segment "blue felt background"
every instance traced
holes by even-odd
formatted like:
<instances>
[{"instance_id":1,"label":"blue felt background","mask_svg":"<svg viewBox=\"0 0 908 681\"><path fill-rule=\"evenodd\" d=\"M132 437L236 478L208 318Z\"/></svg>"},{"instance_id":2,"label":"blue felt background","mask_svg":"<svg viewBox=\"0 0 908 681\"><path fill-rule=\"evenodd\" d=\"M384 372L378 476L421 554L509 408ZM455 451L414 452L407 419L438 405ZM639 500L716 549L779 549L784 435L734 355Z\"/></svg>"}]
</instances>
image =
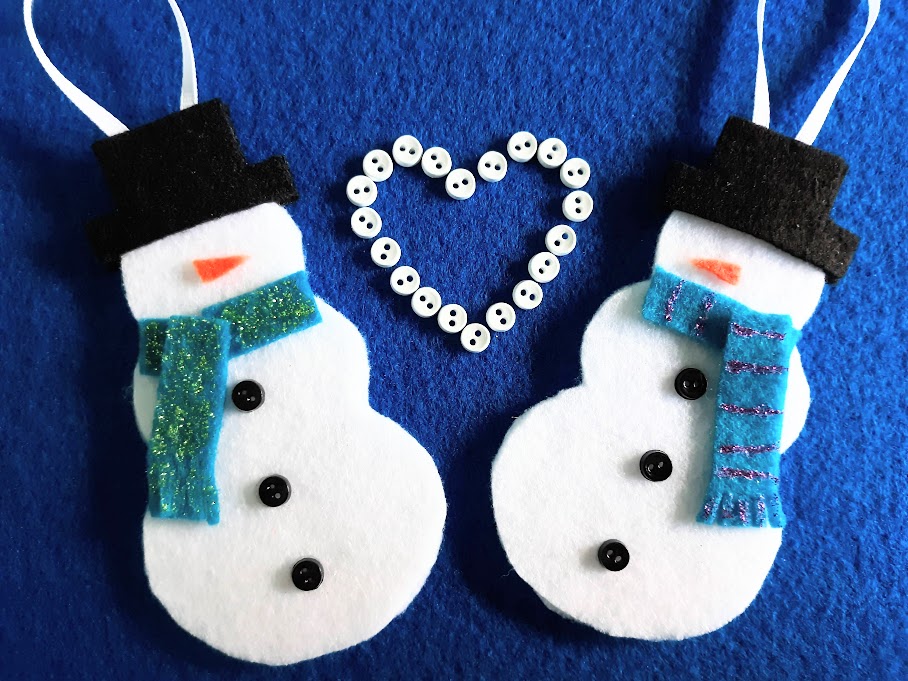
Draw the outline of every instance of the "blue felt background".
<instances>
[{"instance_id":1,"label":"blue felt background","mask_svg":"<svg viewBox=\"0 0 908 681\"><path fill-rule=\"evenodd\" d=\"M908 178L908 9L902 1L884 0L882 15L817 142L852 163L833 217L865 238L851 271L806 328L801 348L815 400L806 429L783 463L783 491L790 522L775 566L755 603L727 628L692 641L658 644L612 639L552 615L512 572L495 535L489 499L489 465L509 424L527 407L578 381L581 332L600 303L618 287L646 277L661 221L660 184L669 159L702 162L728 114L749 115L753 99L755 0L666 0L491 2L289 2L274 0L183 0L196 49L202 97L226 100L250 160L286 153L303 196L290 210L302 229L313 287L361 328L372 351L374 406L406 426L436 458L451 506L439 563L410 609L368 644L279 671L230 660L181 632L151 596L142 571L140 525L145 501L144 452L132 420L128 389L138 337L115 276L93 262L81 226L110 205L89 146L100 134L51 84L27 46L18 0L7 0L0 12L0 255L0 385L4 386L0 456L0 678L308 678L766 678L897 677L906 660L906 411L905 212ZM595 216L578 228L580 244L546 292L545 302L481 356L469 356L393 294L350 229L342 188L365 152L406 132L446 148L466 167L518 129L559 136L594 168ZM449 300L459 300L475 318L515 282L555 218L562 190L554 174L512 164L506 180L456 205L417 172L398 169L376 205L412 264ZM36 0L37 33L61 70L132 127L176 108L180 74L177 33L165 1ZM776 130L792 135L864 27L866 7L856 0L770 0L767 15L767 56Z\"/></svg>"}]
</instances>

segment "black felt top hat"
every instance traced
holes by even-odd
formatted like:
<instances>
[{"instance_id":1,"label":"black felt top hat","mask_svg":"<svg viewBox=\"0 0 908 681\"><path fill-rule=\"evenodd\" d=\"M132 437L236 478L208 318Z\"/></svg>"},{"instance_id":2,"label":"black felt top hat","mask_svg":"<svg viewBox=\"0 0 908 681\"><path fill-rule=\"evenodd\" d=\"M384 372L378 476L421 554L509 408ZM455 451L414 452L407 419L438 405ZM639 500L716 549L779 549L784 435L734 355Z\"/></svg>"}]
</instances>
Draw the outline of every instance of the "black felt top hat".
<instances>
[{"instance_id":1,"label":"black felt top hat","mask_svg":"<svg viewBox=\"0 0 908 681\"><path fill-rule=\"evenodd\" d=\"M87 225L88 236L97 255L105 264L116 269L123 253L207 221L269 202L284 204L296 201L298 194L285 157L275 156L254 165L246 162L229 117L229 109L219 100L212 100L185 109L143 126L94 143L93 150L100 163L115 204L113 212L92 221Z\"/></svg>"},{"instance_id":2,"label":"black felt top hat","mask_svg":"<svg viewBox=\"0 0 908 681\"><path fill-rule=\"evenodd\" d=\"M834 223L829 214L847 170L847 163L839 157L740 118L731 117L725 125L707 166L702 170L678 163L668 172L667 203L670 209L683 211L755 236L823 270L829 283L834 283L846 273L859 242L858 236Z\"/></svg>"}]
</instances>

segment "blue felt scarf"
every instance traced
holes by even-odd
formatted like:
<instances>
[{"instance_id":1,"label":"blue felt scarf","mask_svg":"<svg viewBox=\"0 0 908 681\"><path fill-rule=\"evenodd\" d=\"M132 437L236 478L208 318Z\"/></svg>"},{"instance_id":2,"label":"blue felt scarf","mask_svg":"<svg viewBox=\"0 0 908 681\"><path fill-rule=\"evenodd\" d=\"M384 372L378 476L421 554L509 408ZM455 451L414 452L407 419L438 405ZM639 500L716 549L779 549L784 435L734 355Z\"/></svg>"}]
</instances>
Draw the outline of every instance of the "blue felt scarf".
<instances>
[{"instance_id":1,"label":"blue felt scarf","mask_svg":"<svg viewBox=\"0 0 908 681\"><path fill-rule=\"evenodd\" d=\"M656 267L643 307L643 317L649 321L724 351L722 370L718 385L712 475L703 505L697 518L699 522L728 526L781 527L786 523L779 496L780 443L790 356L800 335L788 316L759 313L727 297Z\"/></svg>"},{"instance_id":2,"label":"blue felt scarf","mask_svg":"<svg viewBox=\"0 0 908 681\"><path fill-rule=\"evenodd\" d=\"M215 525L219 519L219 505L214 473L214 465L222 419L227 397L228 360L318 323L321 319L305 272L298 272L285 278L203 310L200 316L173 316L167 319L139 320L140 334L139 368L142 374L160 376L148 453L149 512L154 517L202 520Z\"/></svg>"}]
</instances>

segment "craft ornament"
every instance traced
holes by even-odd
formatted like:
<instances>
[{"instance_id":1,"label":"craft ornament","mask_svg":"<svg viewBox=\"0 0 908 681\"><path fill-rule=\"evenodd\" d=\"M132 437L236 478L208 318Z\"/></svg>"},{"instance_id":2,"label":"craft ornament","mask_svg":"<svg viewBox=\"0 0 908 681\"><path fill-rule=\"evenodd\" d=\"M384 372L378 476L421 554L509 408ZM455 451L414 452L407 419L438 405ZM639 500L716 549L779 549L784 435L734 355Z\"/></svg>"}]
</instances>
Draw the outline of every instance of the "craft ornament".
<instances>
[{"instance_id":1,"label":"craft ornament","mask_svg":"<svg viewBox=\"0 0 908 681\"><path fill-rule=\"evenodd\" d=\"M89 238L101 262L121 272L128 305L140 326L141 346L132 389L138 428L148 444L149 507L142 526L145 566L151 590L179 625L218 650L235 657L273 665L288 664L346 648L374 636L409 605L424 583L438 555L446 512L444 492L432 458L404 429L369 406L369 367L364 339L350 321L313 293L308 283L299 229L283 206L298 198L286 160L278 156L253 165L244 159L225 105L217 100L198 104L190 38L177 4L169 0L179 27L183 52L182 110L131 131L61 75L40 47L32 23L32 0L24 0L26 33L39 60L54 82L109 138L92 146L114 197L115 210L88 225Z\"/></svg>"},{"instance_id":2,"label":"craft ornament","mask_svg":"<svg viewBox=\"0 0 908 681\"><path fill-rule=\"evenodd\" d=\"M581 350L583 383L533 407L513 423L492 466L492 497L498 533L511 564L551 610L611 635L653 640L682 639L717 630L745 610L758 592L775 559L786 518L778 484L787 467L780 460L804 427L811 395L795 343L826 288L846 274L859 238L831 221L830 212L847 168L842 158L811 147L836 94L879 13L879 0L870 0L865 35L832 80L795 140L769 130L769 103L762 49L763 0L758 7L759 54L754 122L729 118L705 169L677 165L670 171L667 198L671 212L659 237L651 279L619 290L604 302L587 327Z\"/></svg>"},{"instance_id":3,"label":"craft ornament","mask_svg":"<svg viewBox=\"0 0 908 681\"><path fill-rule=\"evenodd\" d=\"M454 200L466 200L474 195L477 183L472 172L463 168L454 168L450 154L442 147L432 147L424 151L421 143L413 135L404 135L397 138L392 146L393 159L386 151L374 149L365 155L362 165L364 174L352 177L347 184L347 198L356 208L351 217L351 228L355 235L366 240L375 238L383 227L382 217L371 207L379 193L376 183L391 178L394 163L409 168L419 163L425 175L432 179L444 179L447 193ZM493 331L503 333L511 329L517 320L514 308L506 302L493 303L485 312L485 325L478 322L468 323L466 311L458 304L442 304L441 296L434 288L419 286L420 276L413 267L405 265L393 270L390 279L391 289L398 295L410 295L412 310L421 318L436 317L439 329L448 334L459 334L462 347L470 353L481 353L490 346ZM506 150L514 162L525 163L535 157L544 169L559 169L563 185L573 190L562 201L562 213L569 222L580 223L589 218L593 208L592 196L580 190L590 179L590 165L581 158L567 159L567 147L559 138L548 138L540 144L530 132L522 131L510 136ZM577 236L573 228L563 224L551 228L545 236L545 249L530 258L527 268L530 279L518 282L513 289L512 298L514 305L523 310L532 310L541 304L544 293L540 283L550 283L560 272L560 258L567 255L576 247ZM382 268L396 267L403 255L399 244L391 237L381 237L371 244L370 253L373 263ZM477 173L487 183L499 183L507 174L507 161L501 152L488 151L478 160Z\"/></svg>"}]
</instances>

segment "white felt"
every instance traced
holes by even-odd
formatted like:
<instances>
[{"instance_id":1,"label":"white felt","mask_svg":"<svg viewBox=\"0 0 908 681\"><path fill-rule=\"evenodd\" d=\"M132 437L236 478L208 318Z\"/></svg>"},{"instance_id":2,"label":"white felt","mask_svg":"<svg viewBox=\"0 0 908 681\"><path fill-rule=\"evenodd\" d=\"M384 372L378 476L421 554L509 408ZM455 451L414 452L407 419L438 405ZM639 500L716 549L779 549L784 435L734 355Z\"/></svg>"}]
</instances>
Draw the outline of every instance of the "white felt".
<instances>
[{"instance_id":1,"label":"white felt","mask_svg":"<svg viewBox=\"0 0 908 681\"><path fill-rule=\"evenodd\" d=\"M649 281L616 291L598 310L585 332L581 353L584 383L530 408L510 429L492 466L493 509L501 540L512 566L552 610L612 635L652 640L681 639L713 631L740 614L755 597L771 567L783 535L780 529L719 527L695 522L709 481L721 352L643 320L641 310ZM799 262L788 263L776 249L756 241L749 250L723 227L674 213L666 224L658 247L657 262L665 268L717 288L716 284L680 267L688 257L735 259L742 267L742 288L722 287L729 295L740 290L749 305L761 300L773 312L799 313L803 324L822 292L812 273L804 271ZM782 442L783 452L796 439L805 421L811 395L797 350L791 358ZM692 402L679 397L673 385L676 374L685 367L701 368L710 382L706 396ZM672 475L663 482L648 482L639 471L639 458L650 449L665 450L674 465ZM609 572L597 562L597 548L610 538L620 540L630 551L629 565L621 572ZM767 299L759 286L760 271L767 286L785 293L781 302ZM768 280L777 276L787 279L787 288Z\"/></svg>"},{"instance_id":2,"label":"white felt","mask_svg":"<svg viewBox=\"0 0 908 681\"><path fill-rule=\"evenodd\" d=\"M817 307L825 284L825 275L821 270L750 235L686 213L676 211L671 213L662 229L655 256L655 264L668 271L727 295L760 312L790 315L796 328L802 328ZM741 269L739 283L732 285L707 272L693 266L692 259L719 259L739 265Z\"/></svg>"},{"instance_id":3,"label":"white felt","mask_svg":"<svg viewBox=\"0 0 908 681\"><path fill-rule=\"evenodd\" d=\"M368 402L369 367L365 342L353 324L322 300L318 301L323 323L230 361L228 386L249 378L263 385L265 403L253 412L241 413L227 401L216 463L220 505L219 525L146 517L144 527L145 564L152 590L178 624L208 644L232 656L273 665L288 664L348 647L374 636L414 599L435 563L447 508L439 476L430 455L400 426L371 409ZM122 262L130 307L141 316L196 311L222 297L234 295L302 268L300 233L283 209L272 204L239 214L213 221L128 254ZM219 281L198 285L188 277L186 264L192 259L243 253L253 257ZM325 577L319 589L304 593L293 586L289 572L296 561L309 556L320 561ZM134 400L140 431L148 437L157 379L136 375ZM277 509L264 506L256 493L261 480L275 473L290 480L291 498ZM243 274L247 285L233 280Z\"/></svg>"}]
</instances>

